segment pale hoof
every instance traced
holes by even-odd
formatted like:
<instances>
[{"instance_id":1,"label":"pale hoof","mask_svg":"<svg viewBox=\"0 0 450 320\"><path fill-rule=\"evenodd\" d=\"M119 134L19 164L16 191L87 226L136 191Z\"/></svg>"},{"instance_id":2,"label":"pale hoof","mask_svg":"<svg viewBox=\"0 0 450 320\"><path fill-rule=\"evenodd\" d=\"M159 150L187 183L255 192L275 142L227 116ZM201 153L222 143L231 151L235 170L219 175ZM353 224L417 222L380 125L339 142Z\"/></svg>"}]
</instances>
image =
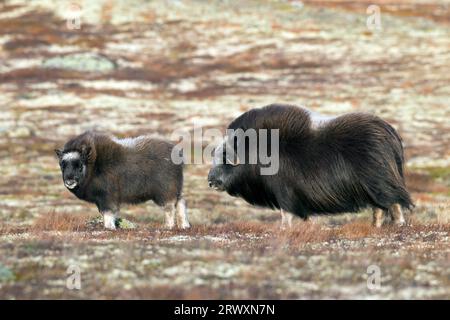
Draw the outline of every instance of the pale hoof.
<instances>
[{"instance_id":1,"label":"pale hoof","mask_svg":"<svg viewBox=\"0 0 450 320\"><path fill-rule=\"evenodd\" d=\"M377 228L381 228L383 224L383 221L376 221L372 223L373 227Z\"/></svg>"},{"instance_id":2,"label":"pale hoof","mask_svg":"<svg viewBox=\"0 0 450 320\"><path fill-rule=\"evenodd\" d=\"M400 219L402 220L394 221L394 225L401 227L406 225L406 221L404 219Z\"/></svg>"},{"instance_id":3,"label":"pale hoof","mask_svg":"<svg viewBox=\"0 0 450 320\"><path fill-rule=\"evenodd\" d=\"M111 220L113 221L109 221L107 222L105 221L104 225L105 229L112 230L116 230L115 220Z\"/></svg>"},{"instance_id":4,"label":"pale hoof","mask_svg":"<svg viewBox=\"0 0 450 320\"><path fill-rule=\"evenodd\" d=\"M175 225L174 223L165 223L164 226L165 229L170 230L174 229Z\"/></svg>"},{"instance_id":5,"label":"pale hoof","mask_svg":"<svg viewBox=\"0 0 450 320\"><path fill-rule=\"evenodd\" d=\"M189 229L191 227L189 223L184 223L178 228L183 229Z\"/></svg>"}]
</instances>

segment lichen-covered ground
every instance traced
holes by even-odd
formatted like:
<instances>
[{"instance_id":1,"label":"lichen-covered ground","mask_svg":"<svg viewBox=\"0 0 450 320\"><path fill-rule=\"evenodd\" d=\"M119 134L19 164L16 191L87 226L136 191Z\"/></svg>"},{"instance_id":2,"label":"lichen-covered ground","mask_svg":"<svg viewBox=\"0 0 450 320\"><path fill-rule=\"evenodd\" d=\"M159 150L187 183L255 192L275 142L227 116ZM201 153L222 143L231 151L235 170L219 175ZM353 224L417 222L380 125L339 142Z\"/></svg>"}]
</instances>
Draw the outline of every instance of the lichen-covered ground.
<instances>
[{"instance_id":1,"label":"lichen-covered ground","mask_svg":"<svg viewBox=\"0 0 450 320\"><path fill-rule=\"evenodd\" d=\"M378 298L383 299L450 298L450 0L294 1L117 1L0 1L0 298L292 298ZM138 225L136 229L111 232L86 223L97 214L95 207L78 201L63 187L53 150L71 136L95 126L120 136L155 133L169 137L175 129L192 131L194 126L223 129L229 121L247 109L275 102L295 103L328 115L354 111L372 112L390 121L404 137L407 161L407 182L417 206L408 216L411 225L403 228L388 226L378 231L370 226L370 213L314 218L309 222L297 221L291 230L279 231L279 215L209 189L206 180L208 164L187 166L185 177L185 191L192 227L189 231L167 231L162 228L163 214L152 204L124 208L124 217ZM366 26L368 5L380 5L382 29L374 32ZM68 269L81 271L81 290L67 289ZM370 290L367 285L373 265L381 271L381 286ZM80 29L74 29L75 21L65 19L80 16Z\"/></svg>"}]
</instances>

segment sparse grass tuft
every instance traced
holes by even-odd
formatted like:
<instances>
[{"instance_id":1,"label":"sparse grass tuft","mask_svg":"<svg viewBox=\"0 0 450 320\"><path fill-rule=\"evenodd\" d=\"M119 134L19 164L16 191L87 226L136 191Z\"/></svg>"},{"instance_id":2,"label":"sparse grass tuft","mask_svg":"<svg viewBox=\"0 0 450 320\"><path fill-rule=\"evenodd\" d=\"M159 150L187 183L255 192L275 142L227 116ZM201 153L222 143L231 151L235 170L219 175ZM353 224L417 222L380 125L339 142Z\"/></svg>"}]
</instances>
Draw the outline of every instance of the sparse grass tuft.
<instances>
[{"instance_id":1,"label":"sparse grass tuft","mask_svg":"<svg viewBox=\"0 0 450 320\"><path fill-rule=\"evenodd\" d=\"M355 222L350 222L343 225L333 230L332 235L335 238L355 239L367 237L380 234L382 229L378 229L372 226L370 223L358 221L353 221Z\"/></svg>"},{"instance_id":2,"label":"sparse grass tuft","mask_svg":"<svg viewBox=\"0 0 450 320\"><path fill-rule=\"evenodd\" d=\"M320 225L310 221L295 224L292 228L283 230L279 229L274 232L278 236L275 240L284 246L301 247L307 243L320 242L329 240L332 234L331 230L327 229Z\"/></svg>"},{"instance_id":3,"label":"sparse grass tuft","mask_svg":"<svg viewBox=\"0 0 450 320\"><path fill-rule=\"evenodd\" d=\"M45 214L43 214L38 218L34 222L29 231L37 232L42 231L81 231L86 230L86 220L87 220L85 215L76 214L60 213L52 211Z\"/></svg>"}]
</instances>

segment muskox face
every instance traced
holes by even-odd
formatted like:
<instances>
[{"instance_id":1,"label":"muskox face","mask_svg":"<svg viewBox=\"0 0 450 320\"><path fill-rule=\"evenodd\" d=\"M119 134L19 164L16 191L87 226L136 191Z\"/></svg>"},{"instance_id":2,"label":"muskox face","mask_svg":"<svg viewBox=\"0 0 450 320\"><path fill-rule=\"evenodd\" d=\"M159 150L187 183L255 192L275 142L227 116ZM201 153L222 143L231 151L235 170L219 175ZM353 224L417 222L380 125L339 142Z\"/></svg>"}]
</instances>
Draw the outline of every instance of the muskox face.
<instances>
[{"instance_id":1,"label":"muskox face","mask_svg":"<svg viewBox=\"0 0 450 320\"><path fill-rule=\"evenodd\" d=\"M59 150L55 150L59 160L59 164L61 169L63 181L65 186L70 190L74 190L82 184L85 178L86 174L87 162L86 158L85 151L69 151L67 152Z\"/></svg>"},{"instance_id":2,"label":"muskox face","mask_svg":"<svg viewBox=\"0 0 450 320\"><path fill-rule=\"evenodd\" d=\"M233 178L238 173L240 165L239 160L234 149L226 142L218 146L214 151L213 164L211 169L208 175L208 180L209 186L213 188L218 191L224 191L232 184Z\"/></svg>"}]
</instances>

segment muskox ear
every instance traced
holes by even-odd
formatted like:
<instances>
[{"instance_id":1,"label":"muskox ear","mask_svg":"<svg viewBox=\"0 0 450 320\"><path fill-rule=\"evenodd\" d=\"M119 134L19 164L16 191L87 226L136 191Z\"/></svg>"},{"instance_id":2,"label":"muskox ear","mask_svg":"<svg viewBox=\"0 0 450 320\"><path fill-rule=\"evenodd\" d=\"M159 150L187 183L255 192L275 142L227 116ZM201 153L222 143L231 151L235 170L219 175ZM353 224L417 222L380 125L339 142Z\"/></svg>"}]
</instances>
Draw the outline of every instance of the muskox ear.
<instances>
[{"instance_id":1,"label":"muskox ear","mask_svg":"<svg viewBox=\"0 0 450 320\"><path fill-rule=\"evenodd\" d=\"M237 157L236 156L234 161L227 158L227 163L233 166L236 166L240 164L239 158Z\"/></svg>"},{"instance_id":2,"label":"muskox ear","mask_svg":"<svg viewBox=\"0 0 450 320\"><path fill-rule=\"evenodd\" d=\"M54 150L56 155L58 159L62 159L61 158L63 154L62 150L58 149L56 149Z\"/></svg>"},{"instance_id":3,"label":"muskox ear","mask_svg":"<svg viewBox=\"0 0 450 320\"><path fill-rule=\"evenodd\" d=\"M81 148L81 157L82 161L87 161L89 160L89 156L91 152L91 147L87 145L83 145Z\"/></svg>"}]
</instances>

